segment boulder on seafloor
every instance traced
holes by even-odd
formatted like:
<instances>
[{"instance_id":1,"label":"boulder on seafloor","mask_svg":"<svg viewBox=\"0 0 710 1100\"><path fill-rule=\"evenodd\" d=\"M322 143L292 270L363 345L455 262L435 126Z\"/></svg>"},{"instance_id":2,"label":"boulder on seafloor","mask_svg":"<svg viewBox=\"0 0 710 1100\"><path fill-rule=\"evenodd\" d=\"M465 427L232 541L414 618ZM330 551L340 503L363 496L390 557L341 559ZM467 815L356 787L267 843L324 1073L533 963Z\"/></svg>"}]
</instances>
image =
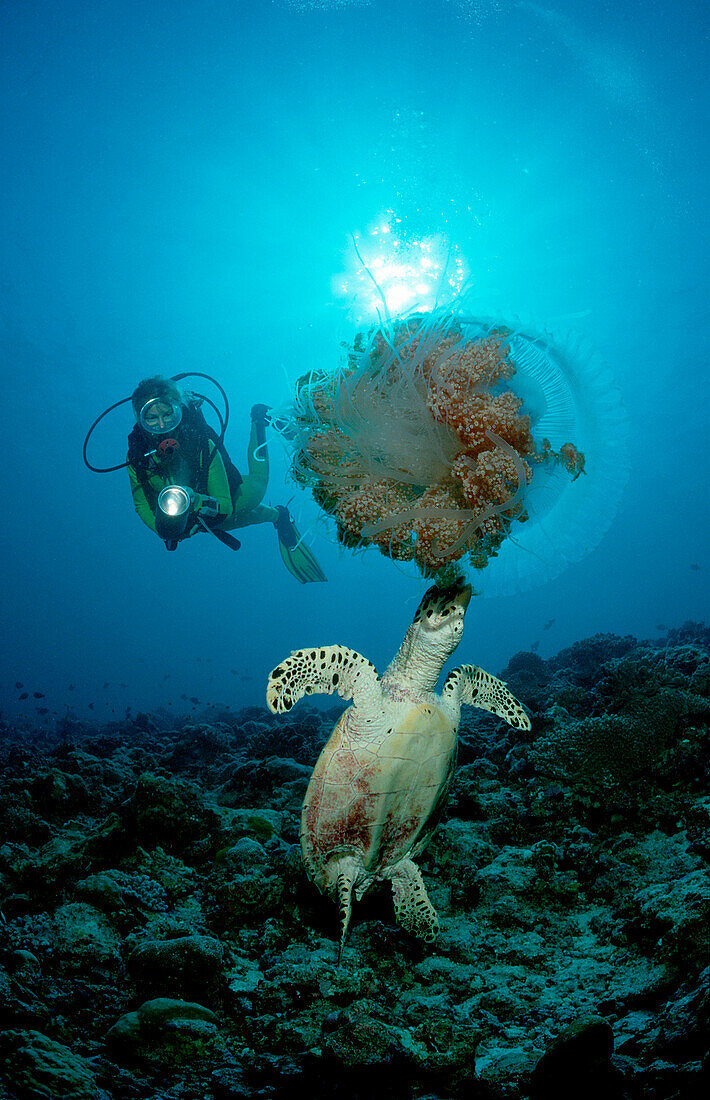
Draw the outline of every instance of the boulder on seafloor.
<instances>
[{"instance_id":1,"label":"boulder on seafloor","mask_svg":"<svg viewBox=\"0 0 710 1100\"><path fill-rule=\"evenodd\" d=\"M117 1059L127 1062L138 1062L151 1067L181 1065L207 1055L212 1057L225 1053L225 1045L217 1025L217 1017L212 1011L197 1003L168 998L155 998L142 1004L138 1009L122 1015L105 1036L107 1045Z\"/></svg>"},{"instance_id":2,"label":"boulder on seafloor","mask_svg":"<svg viewBox=\"0 0 710 1100\"><path fill-rule=\"evenodd\" d=\"M611 1062L614 1046L614 1038L611 1026L602 1017L590 1016L576 1020L554 1039L537 1064L532 1074L531 1097L535 1100L560 1100L572 1096L579 1100L597 1100L602 1096L607 1100L622 1100L623 1092L621 1075Z\"/></svg>"},{"instance_id":3,"label":"boulder on seafloor","mask_svg":"<svg viewBox=\"0 0 710 1100\"><path fill-rule=\"evenodd\" d=\"M269 862L269 856L261 843L251 837L245 836L223 851L223 860L229 870L241 873L248 872L253 869L266 866Z\"/></svg>"},{"instance_id":4,"label":"boulder on seafloor","mask_svg":"<svg viewBox=\"0 0 710 1100\"><path fill-rule=\"evenodd\" d=\"M225 875L215 882L212 900L214 919L221 929L228 930L262 921L278 912L285 889L283 878L276 874L266 874L258 867L245 874Z\"/></svg>"},{"instance_id":5,"label":"boulder on seafloor","mask_svg":"<svg viewBox=\"0 0 710 1100\"><path fill-rule=\"evenodd\" d=\"M687 1060L708 1058L708 1048L710 1044L710 967L707 967L700 975L689 980L664 1007L660 1015L659 1047L666 1056L681 1057ZM707 1068L710 1070L710 1059Z\"/></svg>"},{"instance_id":6,"label":"boulder on seafloor","mask_svg":"<svg viewBox=\"0 0 710 1100\"><path fill-rule=\"evenodd\" d=\"M633 897L632 904L636 912L634 923L637 929L659 940L663 955L676 960L682 960L685 967L691 962L699 969L707 959L707 930L710 919L710 879L705 868L687 873L677 880L658 883L638 891Z\"/></svg>"},{"instance_id":7,"label":"boulder on seafloor","mask_svg":"<svg viewBox=\"0 0 710 1100\"><path fill-rule=\"evenodd\" d=\"M89 876L76 884L75 893L77 898L89 902L119 922L122 927L129 927L135 922L135 918L149 912L158 913L166 911L168 907L166 890L159 883L147 876L111 868Z\"/></svg>"},{"instance_id":8,"label":"boulder on seafloor","mask_svg":"<svg viewBox=\"0 0 710 1100\"><path fill-rule=\"evenodd\" d=\"M75 972L98 971L103 972L115 970L120 963L120 953L121 939L103 913L89 904L82 902L68 902L58 908L53 917L52 946L58 957L66 967Z\"/></svg>"},{"instance_id":9,"label":"boulder on seafloor","mask_svg":"<svg viewBox=\"0 0 710 1100\"><path fill-rule=\"evenodd\" d=\"M125 820L128 833L138 845L150 849L160 845L169 853L189 856L189 862L200 861L213 851L220 824L217 813L199 786L185 780L169 778L146 772L140 777L134 794L126 809Z\"/></svg>"},{"instance_id":10,"label":"boulder on seafloor","mask_svg":"<svg viewBox=\"0 0 710 1100\"><path fill-rule=\"evenodd\" d=\"M357 1003L342 1011L331 1014L323 1020L321 1044L323 1069L335 1077L345 1074L354 1087L353 1096L410 1097L413 1089L430 1088L438 1095L465 1095L473 1099L483 1095L483 1086L475 1077L475 1050L481 1034L479 1029L445 1020L430 1021L427 1027L400 1027L370 1012L366 1003L359 1007Z\"/></svg>"},{"instance_id":11,"label":"boulder on seafloor","mask_svg":"<svg viewBox=\"0 0 710 1100\"><path fill-rule=\"evenodd\" d=\"M161 988L165 991L165 986L182 991L202 989L213 985L221 973L224 950L220 941L213 937L202 935L186 935L163 940L146 940L136 946L128 959L128 968L141 988L157 991Z\"/></svg>"},{"instance_id":12,"label":"boulder on seafloor","mask_svg":"<svg viewBox=\"0 0 710 1100\"><path fill-rule=\"evenodd\" d=\"M66 1046L35 1030L12 1030L0 1034L1 1071L14 1095L39 1100L94 1100L97 1094L96 1083L88 1062L74 1053Z\"/></svg>"},{"instance_id":13,"label":"boulder on seafloor","mask_svg":"<svg viewBox=\"0 0 710 1100\"><path fill-rule=\"evenodd\" d=\"M12 873L24 887L38 897L52 896L70 880L86 874L95 862L101 862L110 851L114 854L121 846L121 822L117 815L111 814L103 821L87 830L86 826L73 823L34 853L25 853L22 859L18 852L10 853L10 868Z\"/></svg>"}]
</instances>

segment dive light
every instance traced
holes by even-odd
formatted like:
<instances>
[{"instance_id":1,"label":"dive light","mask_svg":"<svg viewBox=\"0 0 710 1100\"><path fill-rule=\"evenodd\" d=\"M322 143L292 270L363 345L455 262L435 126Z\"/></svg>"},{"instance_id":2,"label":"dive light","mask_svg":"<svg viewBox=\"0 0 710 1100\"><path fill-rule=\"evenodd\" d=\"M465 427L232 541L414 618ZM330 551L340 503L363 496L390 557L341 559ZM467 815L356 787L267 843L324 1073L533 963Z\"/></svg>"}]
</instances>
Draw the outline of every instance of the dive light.
<instances>
[{"instance_id":1,"label":"dive light","mask_svg":"<svg viewBox=\"0 0 710 1100\"><path fill-rule=\"evenodd\" d=\"M215 520L219 515L219 503L214 497L192 493L191 489L176 484L164 487L158 496L156 515L156 531L161 538L167 541L174 541L183 537L193 515L205 527L204 520Z\"/></svg>"},{"instance_id":2,"label":"dive light","mask_svg":"<svg viewBox=\"0 0 710 1100\"><path fill-rule=\"evenodd\" d=\"M156 530L159 536L166 540L172 540L179 539L185 533L192 503L192 494L190 490L178 485L169 485L162 489L158 497L156 515Z\"/></svg>"}]
</instances>

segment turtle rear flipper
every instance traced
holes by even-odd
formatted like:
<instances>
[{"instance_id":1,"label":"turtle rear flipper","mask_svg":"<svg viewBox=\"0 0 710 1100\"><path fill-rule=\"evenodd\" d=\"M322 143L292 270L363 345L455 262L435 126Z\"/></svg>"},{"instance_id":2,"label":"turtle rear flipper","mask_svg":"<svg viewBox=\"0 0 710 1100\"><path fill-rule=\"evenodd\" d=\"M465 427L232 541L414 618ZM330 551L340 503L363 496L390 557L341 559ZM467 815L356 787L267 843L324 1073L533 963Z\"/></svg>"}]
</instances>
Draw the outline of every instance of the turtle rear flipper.
<instances>
[{"instance_id":1,"label":"turtle rear flipper","mask_svg":"<svg viewBox=\"0 0 710 1100\"><path fill-rule=\"evenodd\" d=\"M362 858L354 855L342 856L335 861L335 868L337 875L335 882L335 887L341 923L338 956L338 965L341 964L345 941L350 920L352 907L352 895L355 884L362 871Z\"/></svg>"},{"instance_id":2,"label":"turtle rear flipper","mask_svg":"<svg viewBox=\"0 0 710 1100\"><path fill-rule=\"evenodd\" d=\"M428 897L426 889L418 867L407 857L397 863L388 876L392 885L396 921L410 934L427 942L433 942L439 931L439 923L437 913Z\"/></svg>"},{"instance_id":3,"label":"turtle rear flipper","mask_svg":"<svg viewBox=\"0 0 710 1100\"><path fill-rule=\"evenodd\" d=\"M370 704L379 708L381 697L379 679L375 668L372 663L360 654L346 647L336 645L295 651L270 673L267 685L266 700L270 710L275 713L287 711L306 694L339 694L344 700L352 699L356 707Z\"/></svg>"},{"instance_id":4,"label":"turtle rear flipper","mask_svg":"<svg viewBox=\"0 0 710 1100\"><path fill-rule=\"evenodd\" d=\"M530 720L523 706L511 693L503 682L477 666L466 664L452 671L447 678L442 690L442 697L451 697L460 703L465 703L495 714L514 728L530 730L531 726Z\"/></svg>"}]
</instances>

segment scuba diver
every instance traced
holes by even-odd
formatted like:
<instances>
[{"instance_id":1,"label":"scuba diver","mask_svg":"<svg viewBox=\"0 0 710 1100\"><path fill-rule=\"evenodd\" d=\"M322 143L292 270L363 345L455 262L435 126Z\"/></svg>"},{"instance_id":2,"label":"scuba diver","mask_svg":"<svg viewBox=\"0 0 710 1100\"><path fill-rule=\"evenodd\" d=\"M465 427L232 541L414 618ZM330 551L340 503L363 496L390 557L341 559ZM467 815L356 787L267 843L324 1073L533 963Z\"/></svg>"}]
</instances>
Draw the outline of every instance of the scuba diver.
<instances>
[{"instance_id":1,"label":"scuba diver","mask_svg":"<svg viewBox=\"0 0 710 1100\"><path fill-rule=\"evenodd\" d=\"M180 542L206 530L235 551L241 544L230 532L234 529L267 522L276 528L280 553L288 571L301 583L327 580L310 549L303 542L286 506L269 507L261 502L268 486L269 468L265 429L270 422L268 406L259 403L252 408L248 456L248 473L242 476L230 458L223 442L230 408L225 393L214 379L224 398L226 411L224 419L212 401L202 395L181 391L176 384L187 373L170 378L158 376L142 380L131 395L107 409L93 424L84 442L84 461L89 468L101 473L127 466L136 512L149 529L164 541L167 550L175 551ZM129 435L127 462L103 470L90 464L86 456L88 439L101 418L117 406L130 400L137 421ZM200 406L207 400L220 420L220 435L207 423Z\"/></svg>"}]
</instances>

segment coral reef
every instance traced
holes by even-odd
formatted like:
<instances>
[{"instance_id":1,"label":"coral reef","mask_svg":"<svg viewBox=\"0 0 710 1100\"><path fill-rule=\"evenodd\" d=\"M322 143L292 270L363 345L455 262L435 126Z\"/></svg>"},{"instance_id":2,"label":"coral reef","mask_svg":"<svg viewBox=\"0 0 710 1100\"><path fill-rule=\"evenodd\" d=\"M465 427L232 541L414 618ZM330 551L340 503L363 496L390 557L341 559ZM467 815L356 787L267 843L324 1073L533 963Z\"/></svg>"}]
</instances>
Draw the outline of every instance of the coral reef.
<instances>
[{"instance_id":1,"label":"coral reef","mask_svg":"<svg viewBox=\"0 0 710 1100\"><path fill-rule=\"evenodd\" d=\"M599 634L547 660L533 653L516 653L502 675L535 714L531 732L513 730L484 712L467 711L461 728L459 763L447 809L425 857L426 878L442 924L434 945L420 945L395 926L389 894L372 894L358 909L339 968L333 915L307 881L298 853L298 819L310 771L340 708L307 708L281 721L255 707L218 724L160 719L32 734L4 724L0 762L0 1094L13 1100L35 1097L180 1100L190 1096L287 1098L306 1091L351 1100L383 1098L522 1100L572 1096L585 1100L694 1100L708 1094L710 1006L707 929L710 912L710 636L703 626L688 624L655 642Z\"/></svg>"}]
</instances>

